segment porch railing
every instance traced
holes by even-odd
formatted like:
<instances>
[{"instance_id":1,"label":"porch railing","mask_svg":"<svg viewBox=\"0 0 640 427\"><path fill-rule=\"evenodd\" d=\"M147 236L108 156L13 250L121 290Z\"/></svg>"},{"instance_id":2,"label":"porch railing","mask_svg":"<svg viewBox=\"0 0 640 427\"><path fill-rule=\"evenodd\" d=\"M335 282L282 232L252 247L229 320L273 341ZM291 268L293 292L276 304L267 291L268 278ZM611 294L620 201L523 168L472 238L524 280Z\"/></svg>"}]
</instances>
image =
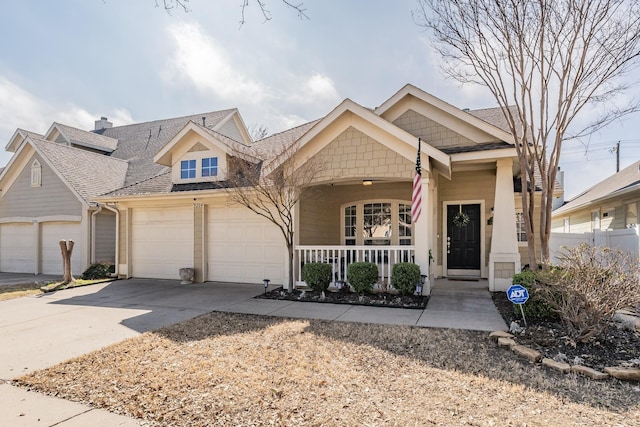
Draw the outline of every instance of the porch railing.
<instances>
[{"instance_id":1,"label":"porch railing","mask_svg":"<svg viewBox=\"0 0 640 427\"><path fill-rule=\"evenodd\" d=\"M348 265L355 262L372 262L378 265L379 278L375 288L382 290L391 289L391 273L394 264L402 262L415 262L415 246L296 246L294 254L294 272L297 285L304 285L302 278L302 268L306 263L315 262L324 262L332 265L332 281L331 286L336 286L336 282L346 282Z\"/></svg>"}]
</instances>

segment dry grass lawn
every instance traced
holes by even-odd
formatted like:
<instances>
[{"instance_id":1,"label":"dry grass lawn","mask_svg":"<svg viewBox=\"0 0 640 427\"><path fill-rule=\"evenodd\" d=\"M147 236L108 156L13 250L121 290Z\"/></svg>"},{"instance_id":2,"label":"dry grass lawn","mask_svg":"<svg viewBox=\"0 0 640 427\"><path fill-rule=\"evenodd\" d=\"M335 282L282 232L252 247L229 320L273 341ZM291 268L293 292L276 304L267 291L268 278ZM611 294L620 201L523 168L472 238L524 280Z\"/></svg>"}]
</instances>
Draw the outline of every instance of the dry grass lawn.
<instances>
[{"instance_id":1,"label":"dry grass lawn","mask_svg":"<svg viewBox=\"0 0 640 427\"><path fill-rule=\"evenodd\" d=\"M582 426L587 425L640 426L640 389L637 384L614 381L596 382L569 374L564 375L532 365L495 346L486 333L478 332L307 320L297 320L224 313L211 313L194 319L131 339L59 365L21 378L18 383L33 389L147 420L153 425L190 426L224 425L235 426L275 425L280 426L409 426L446 425L501 426Z\"/></svg>"},{"instance_id":2,"label":"dry grass lawn","mask_svg":"<svg viewBox=\"0 0 640 427\"><path fill-rule=\"evenodd\" d=\"M17 298L28 296L41 294L42 292L40 289L41 284L35 283L25 283L27 284L7 285L0 286L0 301L4 301L12 299Z\"/></svg>"}]
</instances>

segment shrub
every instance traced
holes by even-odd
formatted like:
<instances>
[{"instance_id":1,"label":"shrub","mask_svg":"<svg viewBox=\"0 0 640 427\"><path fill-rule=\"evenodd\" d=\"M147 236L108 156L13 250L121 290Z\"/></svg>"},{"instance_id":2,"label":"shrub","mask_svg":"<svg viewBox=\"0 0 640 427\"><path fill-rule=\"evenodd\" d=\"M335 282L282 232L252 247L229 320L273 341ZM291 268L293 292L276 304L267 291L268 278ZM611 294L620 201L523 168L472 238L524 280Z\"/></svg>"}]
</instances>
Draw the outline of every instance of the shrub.
<instances>
[{"instance_id":1,"label":"shrub","mask_svg":"<svg viewBox=\"0 0 640 427\"><path fill-rule=\"evenodd\" d=\"M367 262L358 262L349 264L347 274L348 281L355 291L360 293L367 292L371 292L375 283L377 282L378 276L378 269L376 264Z\"/></svg>"},{"instance_id":2,"label":"shrub","mask_svg":"<svg viewBox=\"0 0 640 427\"><path fill-rule=\"evenodd\" d=\"M319 292L327 290L331 281L332 271L332 267L330 264L317 262L312 262L304 265L302 269L302 278L311 289Z\"/></svg>"},{"instance_id":3,"label":"shrub","mask_svg":"<svg viewBox=\"0 0 640 427\"><path fill-rule=\"evenodd\" d=\"M617 310L627 307L633 307L640 303L640 260L632 254L604 247L592 247L587 244L582 244L570 249L564 249L560 256L560 269L552 270L548 277L547 285L541 288L541 296L560 316L567 325L574 340L585 342L604 334L610 325Z\"/></svg>"},{"instance_id":4,"label":"shrub","mask_svg":"<svg viewBox=\"0 0 640 427\"><path fill-rule=\"evenodd\" d=\"M398 263L393 266L391 278L391 284L401 295L409 295L414 293L416 289L416 284L420 282L421 279L419 265L412 263Z\"/></svg>"},{"instance_id":5,"label":"shrub","mask_svg":"<svg viewBox=\"0 0 640 427\"><path fill-rule=\"evenodd\" d=\"M110 277L111 274L115 273L115 267L112 263L106 262L98 262L90 265L81 275L81 279L86 280L93 280L106 278Z\"/></svg>"},{"instance_id":6,"label":"shrub","mask_svg":"<svg viewBox=\"0 0 640 427\"><path fill-rule=\"evenodd\" d=\"M529 298L526 303L522 304L522 310L526 318L537 319L557 319L558 315L551 305L546 300L552 296L547 289L544 293L542 289L547 281L545 273L541 271L524 271L515 275L512 280L513 284L520 284L528 290L529 294ZM520 308L514 304L514 310L517 316L521 316Z\"/></svg>"}]
</instances>

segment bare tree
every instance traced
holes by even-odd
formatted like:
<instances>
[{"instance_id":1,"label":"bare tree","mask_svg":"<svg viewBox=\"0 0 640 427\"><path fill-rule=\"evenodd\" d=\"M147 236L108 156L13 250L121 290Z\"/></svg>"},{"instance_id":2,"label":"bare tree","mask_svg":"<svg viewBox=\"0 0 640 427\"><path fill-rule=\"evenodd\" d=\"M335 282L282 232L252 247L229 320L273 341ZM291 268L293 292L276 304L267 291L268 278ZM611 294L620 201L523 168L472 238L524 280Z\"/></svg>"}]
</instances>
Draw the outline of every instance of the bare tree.
<instances>
[{"instance_id":1,"label":"bare tree","mask_svg":"<svg viewBox=\"0 0 640 427\"><path fill-rule=\"evenodd\" d=\"M249 126L248 130L251 137L253 141L258 141L265 138L269 135L269 131L267 126L265 125L264 125L253 124Z\"/></svg>"},{"instance_id":2,"label":"bare tree","mask_svg":"<svg viewBox=\"0 0 640 427\"><path fill-rule=\"evenodd\" d=\"M180 10L181 9L186 13L191 12L187 5L190 0L162 0L162 6L166 12L170 14L175 10ZM287 7L294 10L300 19L304 18L309 19L306 13L306 9L303 3L295 4L287 0L281 0ZM265 0L255 0L256 5L257 4L261 14L264 18L264 22L272 20L272 15ZM246 8L250 6L250 0L241 0L241 14L240 27L245 23L245 14ZM155 7L161 7L160 0L155 0Z\"/></svg>"},{"instance_id":3,"label":"bare tree","mask_svg":"<svg viewBox=\"0 0 640 427\"><path fill-rule=\"evenodd\" d=\"M66 241L60 239L59 244L63 261L63 275L62 284L67 284L75 280L72 275L71 262L71 258L73 250L74 244L73 240Z\"/></svg>"},{"instance_id":4,"label":"bare tree","mask_svg":"<svg viewBox=\"0 0 640 427\"><path fill-rule=\"evenodd\" d=\"M292 293L294 286L294 256L295 214L296 206L302 198L308 197L313 191L312 185L322 170L320 163L313 159L301 159L296 142L288 146L265 143L247 156L247 150L236 152L230 161L226 190L231 202L245 207L276 225L283 235L288 251L288 291Z\"/></svg>"},{"instance_id":5,"label":"bare tree","mask_svg":"<svg viewBox=\"0 0 640 427\"><path fill-rule=\"evenodd\" d=\"M415 23L432 32L435 49L442 55L444 72L460 82L483 85L490 90L503 112L514 138L521 171L522 185L522 205L527 232L530 265L537 265L534 226L534 193L539 187L541 196L539 235L543 261L549 260L549 242L553 193L563 140L588 135L625 115L638 110L637 101L620 108L612 102L627 89L623 78L637 66L640 43L640 7L638 2L623 0L449 0L419 0L420 9L414 12ZM600 116L579 130L572 129L581 114L592 113L596 106L602 107Z\"/></svg>"}]
</instances>

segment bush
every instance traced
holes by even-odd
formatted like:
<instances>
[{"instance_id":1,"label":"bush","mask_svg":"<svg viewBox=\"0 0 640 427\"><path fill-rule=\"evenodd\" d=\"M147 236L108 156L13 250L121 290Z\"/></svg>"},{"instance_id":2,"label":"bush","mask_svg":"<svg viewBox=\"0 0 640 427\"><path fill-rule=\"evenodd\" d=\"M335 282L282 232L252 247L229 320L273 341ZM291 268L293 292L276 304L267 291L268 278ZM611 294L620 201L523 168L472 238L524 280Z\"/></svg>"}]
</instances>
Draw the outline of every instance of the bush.
<instances>
[{"instance_id":1,"label":"bush","mask_svg":"<svg viewBox=\"0 0 640 427\"><path fill-rule=\"evenodd\" d=\"M547 300L550 296L548 290L543 292L542 289L547 281L545 273L541 271L525 271L515 275L512 280L513 284L520 284L528 290L529 294L529 298L526 303L522 304L522 310L526 318L535 319L557 319L558 315L551 305L548 304ZM514 304L514 311L517 316L521 316L520 308Z\"/></svg>"},{"instance_id":2,"label":"bush","mask_svg":"<svg viewBox=\"0 0 640 427\"><path fill-rule=\"evenodd\" d=\"M416 284L420 282L421 279L419 265L412 263L397 263L392 267L391 284L401 295L409 295L414 293L416 289Z\"/></svg>"},{"instance_id":3,"label":"bush","mask_svg":"<svg viewBox=\"0 0 640 427\"><path fill-rule=\"evenodd\" d=\"M348 281L355 291L360 293L371 292L375 283L378 281L378 269L376 264L367 262L357 262L355 263L349 264L347 274Z\"/></svg>"},{"instance_id":4,"label":"bush","mask_svg":"<svg viewBox=\"0 0 640 427\"><path fill-rule=\"evenodd\" d=\"M570 249L564 249L560 257L560 269L552 270L548 276L547 285L541 288L541 296L560 316L567 325L574 340L585 342L605 334L617 310L627 307L633 307L640 303L640 260L632 254L604 247L591 247L586 243Z\"/></svg>"},{"instance_id":5,"label":"bush","mask_svg":"<svg viewBox=\"0 0 640 427\"><path fill-rule=\"evenodd\" d=\"M316 262L305 264L302 269L302 278L311 289L319 292L327 290L332 278L332 268L331 264Z\"/></svg>"},{"instance_id":6,"label":"bush","mask_svg":"<svg viewBox=\"0 0 640 427\"><path fill-rule=\"evenodd\" d=\"M90 265L88 269L83 272L80 279L87 280L94 280L106 278L110 277L111 274L115 273L115 267L112 263L106 262L102 262L96 263Z\"/></svg>"}]
</instances>

